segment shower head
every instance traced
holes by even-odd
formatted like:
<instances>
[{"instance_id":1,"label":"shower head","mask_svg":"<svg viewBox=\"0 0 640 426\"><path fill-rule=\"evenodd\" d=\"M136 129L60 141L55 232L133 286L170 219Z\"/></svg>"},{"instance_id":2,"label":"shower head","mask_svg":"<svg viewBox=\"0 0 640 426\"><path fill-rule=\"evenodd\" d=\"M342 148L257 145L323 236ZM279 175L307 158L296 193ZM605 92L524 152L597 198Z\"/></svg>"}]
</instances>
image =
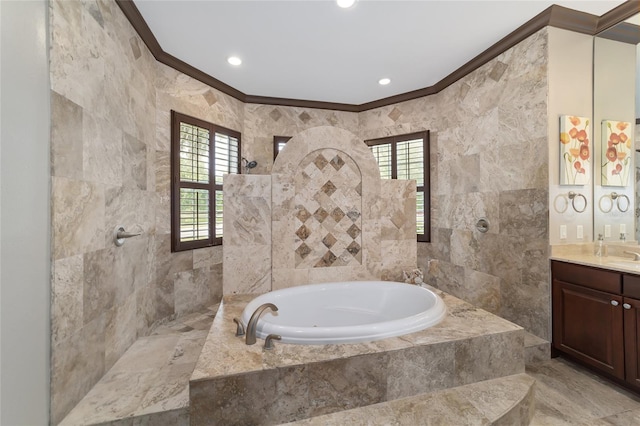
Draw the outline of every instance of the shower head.
<instances>
[{"instance_id":1,"label":"shower head","mask_svg":"<svg viewBox=\"0 0 640 426\"><path fill-rule=\"evenodd\" d=\"M247 170L247 171L256 167L257 166L257 162L255 161L248 161L246 158L242 157L242 159L244 162L245 167Z\"/></svg>"}]
</instances>

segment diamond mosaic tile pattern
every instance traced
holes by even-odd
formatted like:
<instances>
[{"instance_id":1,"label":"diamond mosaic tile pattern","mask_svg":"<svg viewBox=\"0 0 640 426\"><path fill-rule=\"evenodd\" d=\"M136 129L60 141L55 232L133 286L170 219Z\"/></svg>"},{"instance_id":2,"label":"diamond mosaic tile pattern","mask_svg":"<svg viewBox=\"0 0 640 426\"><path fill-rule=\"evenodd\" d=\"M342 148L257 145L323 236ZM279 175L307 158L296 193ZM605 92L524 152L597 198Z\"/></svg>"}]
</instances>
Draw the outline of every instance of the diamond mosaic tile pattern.
<instances>
[{"instance_id":1,"label":"diamond mosaic tile pattern","mask_svg":"<svg viewBox=\"0 0 640 426\"><path fill-rule=\"evenodd\" d=\"M351 158L343 152L331 149L323 149L309 154L300 164L296 178L295 213L295 264L297 269L344 266L362 264L361 216L362 194L362 180L359 168Z\"/></svg>"}]
</instances>

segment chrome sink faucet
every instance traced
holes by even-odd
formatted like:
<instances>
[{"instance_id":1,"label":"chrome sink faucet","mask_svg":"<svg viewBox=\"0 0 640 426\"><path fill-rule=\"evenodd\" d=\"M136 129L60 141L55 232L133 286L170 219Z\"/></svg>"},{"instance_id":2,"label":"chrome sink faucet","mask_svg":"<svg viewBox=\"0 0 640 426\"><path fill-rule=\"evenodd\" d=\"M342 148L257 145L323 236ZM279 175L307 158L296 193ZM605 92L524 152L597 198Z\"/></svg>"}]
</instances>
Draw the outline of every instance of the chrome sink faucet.
<instances>
[{"instance_id":1,"label":"chrome sink faucet","mask_svg":"<svg viewBox=\"0 0 640 426\"><path fill-rule=\"evenodd\" d=\"M640 259L640 253L632 251L624 251L624 253L633 255L634 257L633 261L639 261Z\"/></svg>"},{"instance_id":2,"label":"chrome sink faucet","mask_svg":"<svg viewBox=\"0 0 640 426\"><path fill-rule=\"evenodd\" d=\"M246 328L246 345L252 345L256 343L256 328L258 320L261 315L265 310L270 308L274 311L278 311L277 306L271 303L265 303L257 308L252 315Z\"/></svg>"}]
</instances>

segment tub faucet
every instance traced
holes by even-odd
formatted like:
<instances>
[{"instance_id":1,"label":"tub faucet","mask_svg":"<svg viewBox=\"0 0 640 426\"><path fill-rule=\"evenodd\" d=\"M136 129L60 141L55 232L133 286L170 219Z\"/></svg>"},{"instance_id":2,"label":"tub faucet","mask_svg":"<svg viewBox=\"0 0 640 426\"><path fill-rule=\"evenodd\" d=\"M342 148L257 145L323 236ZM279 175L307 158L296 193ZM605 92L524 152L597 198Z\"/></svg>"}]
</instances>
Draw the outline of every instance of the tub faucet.
<instances>
[{"instance_id":1,"label":"tub faucet","mask_svg":"<svg viewBox=\"0 0 640 426\"><path fill-rule=\"evenodd\" d=\"M271 303L265 303L257 308L252 315L250 319L246 328L246 345L252 345L256 343L256 329L257 323L261 314L268 308L272 309L274 311L278 311L277 306Z\"/></svg>"}]
</instances>

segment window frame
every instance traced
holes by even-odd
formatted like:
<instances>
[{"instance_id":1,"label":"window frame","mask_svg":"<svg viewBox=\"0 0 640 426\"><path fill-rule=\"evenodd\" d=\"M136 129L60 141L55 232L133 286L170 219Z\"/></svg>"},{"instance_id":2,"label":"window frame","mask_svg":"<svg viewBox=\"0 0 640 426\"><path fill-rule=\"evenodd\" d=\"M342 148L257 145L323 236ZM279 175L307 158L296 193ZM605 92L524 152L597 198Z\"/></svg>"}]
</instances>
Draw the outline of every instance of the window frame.
<instances>
[{"instance_id":1,"label":"window frame","mask_svg":"<svg viewBox=\"0 0 640 426\"><path fill-rule=\"evenodd\" d=\"M223 238L216 235L215 217L216 213L216 192L223 192L223 184L216 184L215 173L215 134L220 134L237 139L238 149L237 173L241 174L241 133L185 114L171 110L171 150L170 155L171 161L171 252L177 252L221 245ZM209 182L205 183L182 181L180 177L180 123L202 128L209 130ZM180 241L180 192L182 188L200 189L209 191L209 221L208 238L194 241Z\"/></svg>"},{"instance_id":2,"label":"window frame","mask_svg":"<svg viewBox=\"0 0 640 426\"><path fill-rule=\"evenodd\" d=\"M429 160L430 156L430 130L407 134L378 138L364 141L369 147L386 144L390 144L392 148L391 151L391 164L392 174L391 179L397 179L397 144L400 143L421 138L423 141L423 160L424 164L423 171L423 179L424 185L416 187L416 193L424 192L424 234L416 234L418 242L431 242L431 226L430 203L430 164Z\"/></svg>"}]
</instances>

